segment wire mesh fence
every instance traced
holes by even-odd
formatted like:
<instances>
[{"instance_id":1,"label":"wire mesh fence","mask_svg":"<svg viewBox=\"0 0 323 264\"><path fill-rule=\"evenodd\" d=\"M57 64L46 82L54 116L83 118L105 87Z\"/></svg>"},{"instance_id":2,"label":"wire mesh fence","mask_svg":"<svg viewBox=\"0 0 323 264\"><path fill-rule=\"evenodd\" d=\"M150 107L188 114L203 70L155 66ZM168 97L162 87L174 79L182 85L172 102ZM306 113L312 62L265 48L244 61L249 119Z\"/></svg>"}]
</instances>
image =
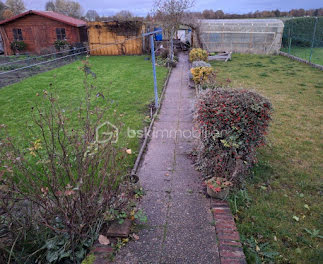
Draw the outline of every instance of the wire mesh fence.
<instances>
[{"instance_id":1,"label":"wire mesh fence","mask_svg":"<svg viewBox=\"0 0 323 264\"><path fill-rule=\"evenodd\" d=\"M4 61L0 61L0 88L16 82L18 82L27 77L59 67L72 62L76 60L80 59L89 54L92 54L92 52L97 50L104 49L109 46L115 46L124 45L125 42L140 38L143 36L137 36L135 37L130 37L120 42L109 43L103 44L98 44L96 48L83 47L66 50L59 52L37 56L33 56L18 58L13 58L8 60L8 58Z\"/></svg>"},{"instance_id":2,"label":"wire mesh fence","mask_svg":"<svg viewBox=\"0 0 323 264\"><path fill-rule=\"evenodd\" d=\"M303 17L301 18L296 18L285 21L285 25L284 29L282 45L282 51L305 60L312 63L323 65L323 17Z\"/></svg>"},{"instance_id":3,"label":"wire mesh fence","mask_svg":"<svg viewBox=\"0 0 323 264\"><path fill-rule=\"evenodd\" d=\"M70 63L81 58L87 53L87 49L85 47L81 48L72 50L39 56L33 56L18 58L14 58L8 61L2 61L0 64L0 88L7 85L17 82L27 77L59 67Z\"/></svg>"}]
</instances>

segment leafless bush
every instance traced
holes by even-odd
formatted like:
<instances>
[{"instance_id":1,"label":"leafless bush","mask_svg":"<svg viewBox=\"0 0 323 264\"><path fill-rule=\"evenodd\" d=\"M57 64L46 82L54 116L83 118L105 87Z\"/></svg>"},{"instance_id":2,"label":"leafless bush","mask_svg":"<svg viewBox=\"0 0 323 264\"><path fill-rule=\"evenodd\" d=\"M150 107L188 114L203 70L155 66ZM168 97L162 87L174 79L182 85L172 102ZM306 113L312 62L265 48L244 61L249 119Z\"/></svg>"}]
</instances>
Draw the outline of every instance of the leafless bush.
<instances>
[{"instance_id":1,"label":"leafless bush","mask_svg":"<svg viewBox=\"0 0 323 264\"><path fill-rule=\"evenodd\" d=\"M154 5L153 12L156 19L158 21L162 24L164 30L170 37L171 42L170 49L170 59L173 60L174 53L173 50L173 45L172 43L175 32L178 30L181 24L184 17L185 11L192 7L194 3L194 0L163 0L161 1L155 0Z\"/></svg>"},{"instance_id":2,"label":"leafless bush","mask_svg":"<svg viewBox=\"0 0 323 264\"><path fill-rule=\"evenodd\" d=\"M93 94L96 88L91 84L91 80L96 75L90 71L88 61L84 61L82 68L84 76L85 97L78 110L76 121L60 107L58 98L53 91L45 91L39 96L41 103L33 108L33 124L31 131L34 137L29 147L16 146L15 140L1 133L0 168L1 183L0 196L0 258L8 261L12 260L16 263L80 263L97 236L103 221L104 214L111 209L119 209L127 203L127 182L122 178L124 152L109 141L104 144L99 144L96 140L96 128L102 122L104 113L108 106L103 95L98 97ZM0 128L5 133L5 125Z\"/></svg>"}]
</instances>

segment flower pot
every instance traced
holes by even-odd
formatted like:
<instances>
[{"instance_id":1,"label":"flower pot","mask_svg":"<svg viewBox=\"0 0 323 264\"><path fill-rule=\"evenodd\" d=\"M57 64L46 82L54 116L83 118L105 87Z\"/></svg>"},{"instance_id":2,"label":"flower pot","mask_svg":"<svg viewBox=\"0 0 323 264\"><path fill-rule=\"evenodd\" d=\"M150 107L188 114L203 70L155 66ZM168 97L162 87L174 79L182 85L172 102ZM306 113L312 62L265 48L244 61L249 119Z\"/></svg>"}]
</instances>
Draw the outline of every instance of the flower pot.
<instances>
[{"instance_id":1,"label":"flower pot","mask_svg":"<svg viewBox=\"0 0 323 264\"><path fill-rule=\"evenodd\" d=\"M229 188L222 189L220 192L216 192L208 186L207 187L207 192L210 197L224 200L228 195L229 193Z\"/></svg>"}]
</instances>

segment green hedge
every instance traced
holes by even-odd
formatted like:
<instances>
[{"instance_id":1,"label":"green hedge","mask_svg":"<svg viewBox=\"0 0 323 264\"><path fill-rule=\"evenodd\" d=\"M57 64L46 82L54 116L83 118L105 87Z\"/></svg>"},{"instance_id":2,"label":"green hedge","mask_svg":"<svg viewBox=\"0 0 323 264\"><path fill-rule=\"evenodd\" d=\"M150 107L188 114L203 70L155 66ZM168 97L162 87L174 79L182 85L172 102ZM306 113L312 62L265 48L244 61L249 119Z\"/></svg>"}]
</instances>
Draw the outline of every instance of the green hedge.
<instances>
[{"instance_id":1,"label":"green hedge","mask_svg":"<svg viewBox=\"0 0 323 264\"><path fill-rule=\"evenodd\" d=\"M283 47L287 47L288 45L289 33L292 39L292 46L310 47L312 42L314 28L316 17L300 17L302 18L297 18L286 20L284 29L283 38ZM316 47L323 47L323 16L316 18L318 19L317 24L314 45Z\"/></svg>"}]
</instances>

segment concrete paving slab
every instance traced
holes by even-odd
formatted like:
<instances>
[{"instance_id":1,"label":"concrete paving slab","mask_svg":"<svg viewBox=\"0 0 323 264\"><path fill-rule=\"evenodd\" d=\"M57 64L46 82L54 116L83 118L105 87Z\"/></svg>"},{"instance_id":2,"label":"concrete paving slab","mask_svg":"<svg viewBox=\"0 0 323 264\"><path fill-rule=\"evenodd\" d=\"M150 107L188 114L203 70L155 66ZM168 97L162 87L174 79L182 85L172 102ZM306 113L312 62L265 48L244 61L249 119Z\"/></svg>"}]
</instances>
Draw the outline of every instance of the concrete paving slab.
<instances>
[{"instance_id":1,"label":"concrete paving slab","mask_svg":"<svg viewBox=\"0 0 323 264\"><path fill-rule=\"evenodd\" d=\"M210 209L210 200L206 198L203 191L202 180L198 172L196 172L189 155L193 149L198 135L194 131L192 121L192 112L194 105L195 90L189 88L188 72L189 68L187 55L180 54L178 66L173 69L159 116L156 120L154 127L154 132L138 174L140 181L146 192L139 205L145 212L148 218L147 228L138 232L140 239L121 249L116 259L116 263L147 263L188 264L192 263L197 264L220 263L215 229L212 225L212 215Z\"/></svg>"}]
</instances>

